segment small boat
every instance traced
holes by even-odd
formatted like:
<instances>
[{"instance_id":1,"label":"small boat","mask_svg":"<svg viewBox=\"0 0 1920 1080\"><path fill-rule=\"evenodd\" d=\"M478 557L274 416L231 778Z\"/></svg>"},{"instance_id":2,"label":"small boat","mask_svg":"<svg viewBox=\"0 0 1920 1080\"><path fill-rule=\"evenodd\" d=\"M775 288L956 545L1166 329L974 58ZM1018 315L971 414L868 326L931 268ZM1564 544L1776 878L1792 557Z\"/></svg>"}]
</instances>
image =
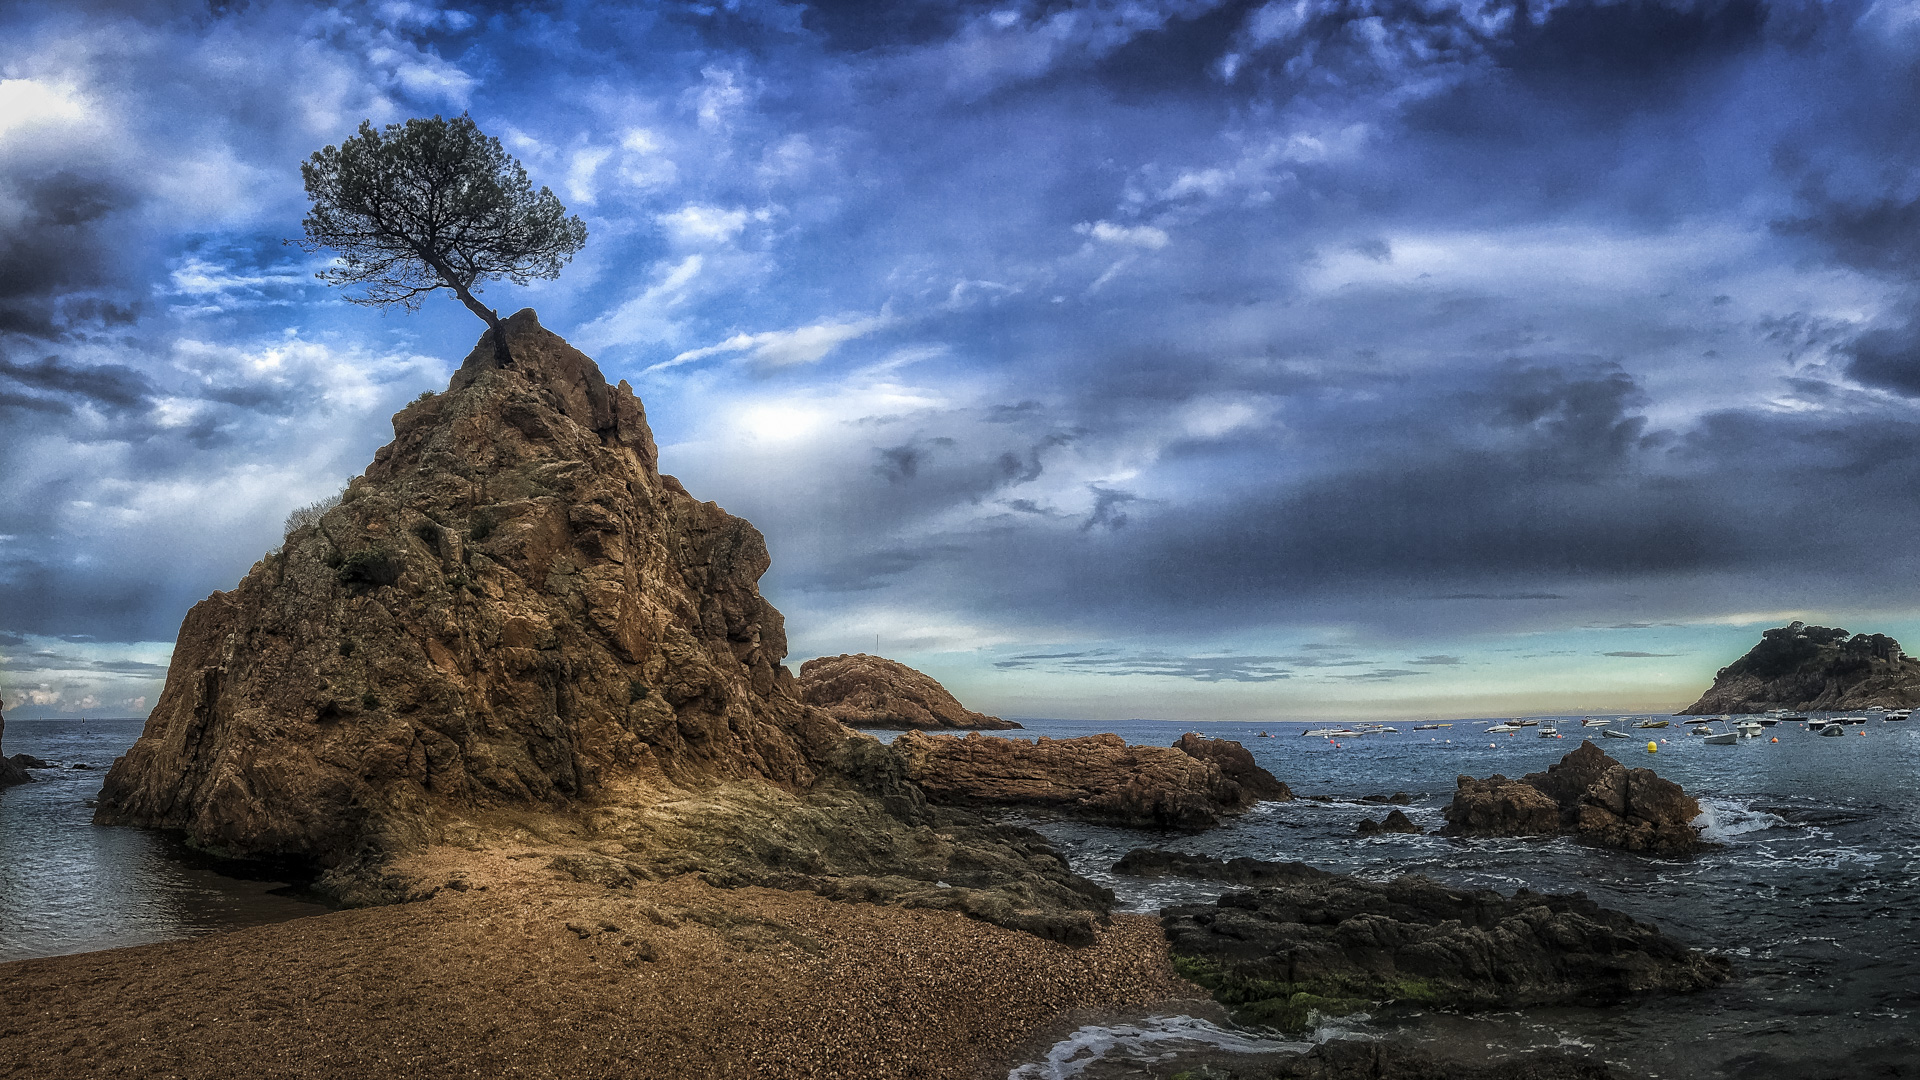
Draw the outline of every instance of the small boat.
<instances>
[{"instance_id":1,"label":"small boat","mask_svg":"<svg viewBox=\"0 0 1920 1080\"><path fill-rule=\"evenodd\" d=\"M1770 727L1779 723L1783 717L1770 715L1759 718L1753 722L1757 723L1763 726Z\"/></svg>"},{"instance_id":2,"label":"small boat","mask_svg":"<svg viewBox=\"0 0 1920 1080\"><path fill-rule=\"evenodd\" d=\"M1554 738L1558 737L1558 733L1557 728L1550 726L1542 726L1538 728L1537 736L1541 738Z\"/></svg>"},{"instance_id":3,"label":"small boat","mask_svg":"<svg viewBox=\"0 0 1920 1080\"><path fill-rule=\"evenodd\" d=\"M1601 729L1601 735L1605 737L1624 739L1630 739L1634 737L1627 733L1610 728Z\"/></svg>"},{"instance_id":4,"label":"small boat","mask_svg":"<svg viewBox=\"0 0 1920 1080\"><path fill-rule=\"evenodd\" d=\"M1820 726L1816 729L1821 736L1833 736L1844 737L1846 733L1843 727L1836 723L1828 723Z\"/></svg>"},{"instance_id":5,"label":"small boat","mask_svg":"<svg viewBox=\"0 0 1920 1080\"><path fill-rule=\"evenodd\" d=\"M1398 729L1382 724L1370 724L1368 725L1363 725L1358 731L1363 734L1399 734Z\"/></svg>"},{"instance_id":6,"label":"small boat","mask_svg":"<svg viewBox=\"0 0 1920 1080\"><path fill-rule=\"evenodd\" d=\"M1717 745L1730 745L1735 743L1739 737L1737 732L1729 731L1709 735L1702 741L1706 744Z\"/></svg>"},{"instance_id":7,"label":"small boat","mask_svg":"<svg viewBox=\"0 0 1920 1080\"><path fill-rule=\"evenodd\" d=\"M1753 721L1747 721L1736 726L1741 737L1754 738L1759 737L1764 729L1760 723Z\"/></svg>"},{"instance_id":8,"label":"small boat","mask_svg":"<svg viewBox=\"0 0 1920 1080\"><path fill-rule=\"evenodd\" d=\"M1537 720L1521 719L1515 719L1509 722L1518 727L1529 727L1536 726L1541 722Z\"/></svg>"},{"instance_id":9,"label":"small boat","mask_svg":"<svg viewBox=\"0 0 1920 1080\"><path fill-rule=\"evenodd\" d=\"M1690 734L1701 736L1710 736L1716 734L1715 729L1709 726L1702 725L1690 728Z\"/></svg>"},{"instance_id":10,"label":"small boat","mask_svg":"<svg viewBox=\"0 0 1920 1080\"><path fill-rule=\"evenodd\" d=\"M1414 725L1412 730L1418 731L1423 730L1430 730L1447 729L1453 726L1451 723L1428 723Z\"/></svg>"},{"instance_id":11,"label":"small boat","mask_svg":"<svg viewBox=\"0 0 1920 1080\"><path fill-rule=\"evenodd\" d=\"M1262 738L1271 738L1273 737L1269 732L1265 731L1260 731L1257 737Z\"/></svg>"},{"instance_id":12,"label":"small boat","mask_svg":"<svg viewBox=\"0 0 1920 1080\"><path fill-rule=\"evenodd\" d=\"M1640 722L1635 725L1637 728L1646 729L1656 729L1668 727L1670 722L1666 720L1660 720L1648 719Z\"/></svg>"},{"instance_id":13,"label":"small boat","mask_svg":"<svg viewBox=\"0 0 1920 1080\"><path fill-rule=\"evenodd\" d=\"M1520 730L1518 726L1503 723L1491 726L1486 729L1487 733L1511 733Z\"/></svg>"},{"instance_id":14,"label":"small boat","mask_svg":"<svg viewBox=\"0 0 1920 1080\"><path fill-rule=\"evenodd\" d=\"M1608 719L1598 719L1591 717L1586 717L1581 722L1581 727L1603 727L1613 722Z\"/></svg>"},{"instance_id":15,"label":"small boat","mask_svg":"<svg viewBox=\"0 0 1920 1080\"><path fill-rule=\"evenodd\" d=\"M1303 736L1320 737L1344 737L1358 735L1360 732L1344 728L1317 728L1304 731Z\"/></svg>"},{"instance_id":16,"label":"small boat","mask_svg":"<svg viewBox=\"0 0 1920 1080\"><path fill-rule=\"evenodd\" d=\"M1912 710L1896 710L1889 713L1883 717L1883 722L1903 722L1909 719Z\"/></svg>"}]
</instances>

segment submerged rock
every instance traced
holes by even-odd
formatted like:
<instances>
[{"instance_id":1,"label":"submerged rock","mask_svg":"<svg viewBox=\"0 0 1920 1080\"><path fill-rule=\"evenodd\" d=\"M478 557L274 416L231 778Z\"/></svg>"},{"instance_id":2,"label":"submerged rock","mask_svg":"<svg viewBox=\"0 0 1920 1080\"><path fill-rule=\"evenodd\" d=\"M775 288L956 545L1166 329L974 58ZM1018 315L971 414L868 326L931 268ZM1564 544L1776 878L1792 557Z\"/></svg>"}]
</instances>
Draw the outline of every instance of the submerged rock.
<instances>
[{"instance_id":1,"label":"submerged rock","mask_svg":"<svg viewBox=\"0 0 1920 1080\"><path fill-rule=\"evenodd\" d=\"M1314 1012L1347 1014L1376 1001L1471 1009L1613 1002L1640 994L1697 990L1724 982L1731 967L1725 959L1701 953L1622 913L1600 907L1580 894L1552 896L1522 890L1507 898L1491 891L1453 888L1413 875L1382 884L1334 874L1306 874L1280 863L1282 883L1224 895L1216 902L1163 908L1162 920L1180 972L1202 985L1244 1020L1299 1030Z\"/></svg>"},{"instance_id":2,"label":"submerged rock","mask_svg":"<svg viewBox=\"0 0 1920 1080\"><path fill-rule=\"evenodd\" d=\"M1050 811L1085 820L1130 827L1198 831L1217 826L1222 815L1243 812L1261 798L1226 772L1213 756L1196 757L1179 749L1130 745L1117 735L1107 734L1060 740L1042 737L1033 742L972 734L962 738L909 731L891 744L907 775L936 803L967 807L1017 807ZM1265 791L1284 786L1254 765L1261 779L1249 778Z\"/></svg>"},{"instance_id":3,"label":"submerged rock","mask_svg":"<svg viewBox=\"0 0 1920 1080\"><path fill-rule=\"evenodd\" d=\"M1454 798L1444 810L1448 822L1441 834L1453 836L1571 835L1597 846L1662 855L1686 854L1706 847L1692 823L1700 814L1699 804L1675 784L1644 768L1628 769L1588 740L1547 770L1512 781L1498 774L1483 781L1461 775Z\"/></svg>"},{"instance_id":4,"label":"submerged rock","mask_svg":"<svg viewBox=\"0 0 1920 1080\"><path fill-rule=\"evenodd\" d=\"M25 755L17 755L12 759L0 757L0 789L30 782L34 779L25 771L26 763L18 759L28 757ZM0 700L0 746L4 746L4 702Z\"/></svg>"},{"instance_id":5,"label":"submerged rock","mask_svg":"<svg viewBox=\"0 0 1920 1080\"><path fill-rule=\"evenodd\" d=\"M424 395L393 418L395 437L333 507L296 528L234 588L197 603L184 620L162 696L139 740L105 777L95 822L181 829L196 846L234 857L295 857L316 863L322 888L351 903L403 899L415 888L388 870L396 857L430 846L584 848L651 876L700 871L732 884L770 883L953 907L1076 940L1111 902L1104 890L1071 874L1038 836L929 807L886 748L800 701L786 667L783 618L756 590L770 559L761 533L660 473L641 401L524 310L506 321L513 361L502 368L486 335L440 395ZM1016 871L995 878L974 866Z\"/></svg>"},{"instance_id":6,"label":"submerged rock","mask_svg":"<svg viewBox=\"0 0 1920 1080\"><path fill-rule=\"evenodd\" d=\"M822 709L841 722L855 728L908 729L1019 729L1020 724L966 709L939 682L925 674L890 659L861 653L811 659L802 665L797 685L801 700Z\"/></svg>"},{"instance_id":7,"label":"submerged rock","mask_svg":"<svg viewBox=\"0 0 1920 1080\"><path fill-rule=\"evenodd\" d=\"M1140 847L1129 852L1110 867L1112 873L1138 877L1175 877L1193 880L1212 880L1253 887L1287 884L1316 883L1330 880L1338 875L1298 862L1272 862L1243 857L1225 860Z\"/></svg>"}]
</instances>

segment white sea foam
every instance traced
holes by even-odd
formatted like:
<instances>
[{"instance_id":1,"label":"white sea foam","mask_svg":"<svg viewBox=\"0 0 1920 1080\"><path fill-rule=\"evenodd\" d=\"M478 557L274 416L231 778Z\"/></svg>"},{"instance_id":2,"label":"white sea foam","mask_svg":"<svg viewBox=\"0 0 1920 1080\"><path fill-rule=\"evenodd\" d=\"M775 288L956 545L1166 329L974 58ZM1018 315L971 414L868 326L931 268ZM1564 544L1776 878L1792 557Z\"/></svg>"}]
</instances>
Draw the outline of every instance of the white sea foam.
<instances>
[{"instance_id":1,"label":"white sea foam","mask_svg":"<svg viewBox=\"0 0 1920 1080\"><path fill-rule=\"evenodd\" d=\"M1236 1053L1301 1053L1311 1049L1313 1043L1260 1036L1253 1033L1227 1030L1205 1020L1183 1015L1150 1017L1136 1023L1083 1026L1052 1047L1043 1061L1019 1066L1008 1073L1008 1080L1069 1080L1082 1074L1092 1063L1102 1060L1122 1059L1144 1061L1165 1060L1181 1050L1205 1046Z\"/></svg>"},{"instance_id":2,"label":"white sea foam","mask_svg":"<svg viewBox=\"0 0 1920 1080\"><path fill-rule=\"evenodd\" d=\"M1727 799L1704 798L1700 802L1702 809L1700 814L1691 824L1701 828L1701 836L1706 840L1725 843L1737 837L1786 825L1785 819L1773 813L1753 809L1749 803Z\"/></svg>"}]
</instances>

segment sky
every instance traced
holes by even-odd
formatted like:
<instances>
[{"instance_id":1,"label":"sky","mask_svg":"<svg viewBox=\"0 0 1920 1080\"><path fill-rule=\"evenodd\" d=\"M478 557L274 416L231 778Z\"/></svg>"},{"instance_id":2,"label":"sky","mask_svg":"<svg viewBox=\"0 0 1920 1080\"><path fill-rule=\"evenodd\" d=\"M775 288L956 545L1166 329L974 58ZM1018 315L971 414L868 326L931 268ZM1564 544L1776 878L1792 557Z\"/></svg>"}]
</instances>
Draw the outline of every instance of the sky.
<instances>
[{"instance_id":1,"label":"sky","mask_svg":"<svg viewBox=\"0 0 1920 1080\"><path fill-rule=\"evenodd\" d=\"M1920 320L1920 3L1385 0L589 4L13 2L0 7L0 693L11 717L141 715L154 703L183 613L279 545L287 512L338 491L391 435L390 414L448 378L483 326L443 293L414 315L353 305L314 277L329 255L301 250L301 160L360 125L467 112L588 225L589 242L557 281L483 293L503 314L528 306L644 398L667 472L764 531L774 561L761 589L787 615L791 658L874 650L933 673L971 707L1007 716L1211 721L1673 710L1690 702L1767 627L1798 619L1920 641Z\"/></svg>"}]
</instances>

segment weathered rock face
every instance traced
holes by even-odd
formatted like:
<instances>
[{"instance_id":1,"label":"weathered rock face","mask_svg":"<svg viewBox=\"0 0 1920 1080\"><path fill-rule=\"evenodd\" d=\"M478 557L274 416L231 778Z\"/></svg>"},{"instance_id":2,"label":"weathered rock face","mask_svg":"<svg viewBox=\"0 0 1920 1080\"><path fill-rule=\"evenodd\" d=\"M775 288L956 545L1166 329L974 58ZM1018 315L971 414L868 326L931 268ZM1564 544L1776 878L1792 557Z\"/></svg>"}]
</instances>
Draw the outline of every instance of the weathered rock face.
<instances>
[{"instance_id":1,"label":"weathered rock face","mask_svg":"<svg viewBox=\"0 0 1920 1080\"><path fill-rule=\"evenodd\" d=\"M234 856L304 856L331 870L322 885L356 900L390 895L382 867L395 855L435 843L472 847L540 839L586 846L654 874L706 870L732 882L772 881L1001 914L1011 924L1049 919L1064 938L1106 909L1102 890L1073 876L1037 836L930 809L885 748L799 701L785 667L782 617L756 591L770 558L759 532L660 473L643 409L626 384L610 388L594 364L523 311L505 322L514 362L501 368L487 335L440 395L426 395L394 417L395 438L335 506L254 567L237 587L196 604L184 621L164 691L141 738L107 775L95 821L181 829L194 844ZM991 864L1019 870L997 884L965 868ZM976 887L935 891L937 881Z\"/></svg>"},{"instance_id":2,"label":"weathered rock face","mask_svg":"<svg viewBox=\"0 0 1920 1080\"><path fill-rule=\"evenodd\" d=\"M1180 970L1248 1020L1299 1029L1313 1012L1350 1012L1380 1000L1430 1007L1505 1008L1551 1004L1599 1004L1650 992L1685 992L1723 983L1731 966L1722 958L1704 955L1642 923L1576 895L1546 896L1522 890L1509 898L1487 890L1454 889L1413 875L1382 884L1278 863L1273 876L1292 879L1250 892L1228 893L1215 903L1164 908L1161 917Z\"/></svg>"},{"instance_id":3,"label":"weathered rock face","mask_svg":"<svg viewBox=\"0 0 1920 1080\"><path fill-rule=\"evenodd\" d=\"M1743 657L1718 672L1713 686L1682 714L1756 713L1779 709L1802 711L1863 709L1871 707L1908 708L1920 706L1920 661L1906 656L1896 640L1881 634L1849 634L1844 629L1794 624L1764 631L1760 642Z\"/></svg>"},{"instance_id":4,"label":"weathered rock face","mask_svg":"<svg viewBox=\"0 0 1920 1080\"><path fill-rule=\"evenodd\" d=\"M1570 834L1597 846L1662 855L1686 854L1705 847L1691 822L1700 815L1699 804L1677 785L1644 768L1628 769L1586 740L1581 746L1545 771L1514 780L1497 775L1482 781L1461 775L1454 798L1444 810L1448 823L1441 833L1456 836L1509 836Z\"/></svg>"},{"instance_id":5,"label":"weathered rock face","mask_svg":"<svg viewBox=\"0 0 1920 1080\"><path fill-rule=\"evenodd\" d=\"M33 779L20 764L4 757L4 702L0 702L0 789L29 782Z\"/></svg>"},{"instance_id":6,"label":"weathered rock face","mask_svg":"<svg viewBox=\"0 0 1920 1080\"><path fill-rule=\"evenodd\" d=\"M1087 820L1132 827L1197 831L1218 825L1221 815L1245 811L1260 798L1227 775L1215 761L1167 748L1128 745L1120 736L1108 734L1061 740L1042 737L1033 742L972 734L965 737L931 736L915 731L901 735L892 745L906 772L935 803L967 807L1018 807L1047 810Z\"/></svg>"},{"instance_id":7,"label":"weathered rock face","mask_svg":"<svg viewBox=\"0 0 1920 1080\"><path fill-rule=\"evenodd\" d=\"M1287 785L1256 764L1250 752L1238 741L1215 739L1189 732L1182 735L1172 746L1189 756L1216 764L1226 777L1238 784L1257 801L1291 801L1295 797Z\"/></svg>"},{"instance_id":8,"label":"weathered rock face","mask_svg":"<svg viewBox=\"0 0 1920 1080\"><path fill-rule=\"evenodd\" d=\"M882 657L857 653L812 659L803 664L796 686L802 701L820 708L847 726L859 728L904 729L1018 729L1022 725L966 709L938 681L910 667Z\"/></svg>"}]
</instances>

